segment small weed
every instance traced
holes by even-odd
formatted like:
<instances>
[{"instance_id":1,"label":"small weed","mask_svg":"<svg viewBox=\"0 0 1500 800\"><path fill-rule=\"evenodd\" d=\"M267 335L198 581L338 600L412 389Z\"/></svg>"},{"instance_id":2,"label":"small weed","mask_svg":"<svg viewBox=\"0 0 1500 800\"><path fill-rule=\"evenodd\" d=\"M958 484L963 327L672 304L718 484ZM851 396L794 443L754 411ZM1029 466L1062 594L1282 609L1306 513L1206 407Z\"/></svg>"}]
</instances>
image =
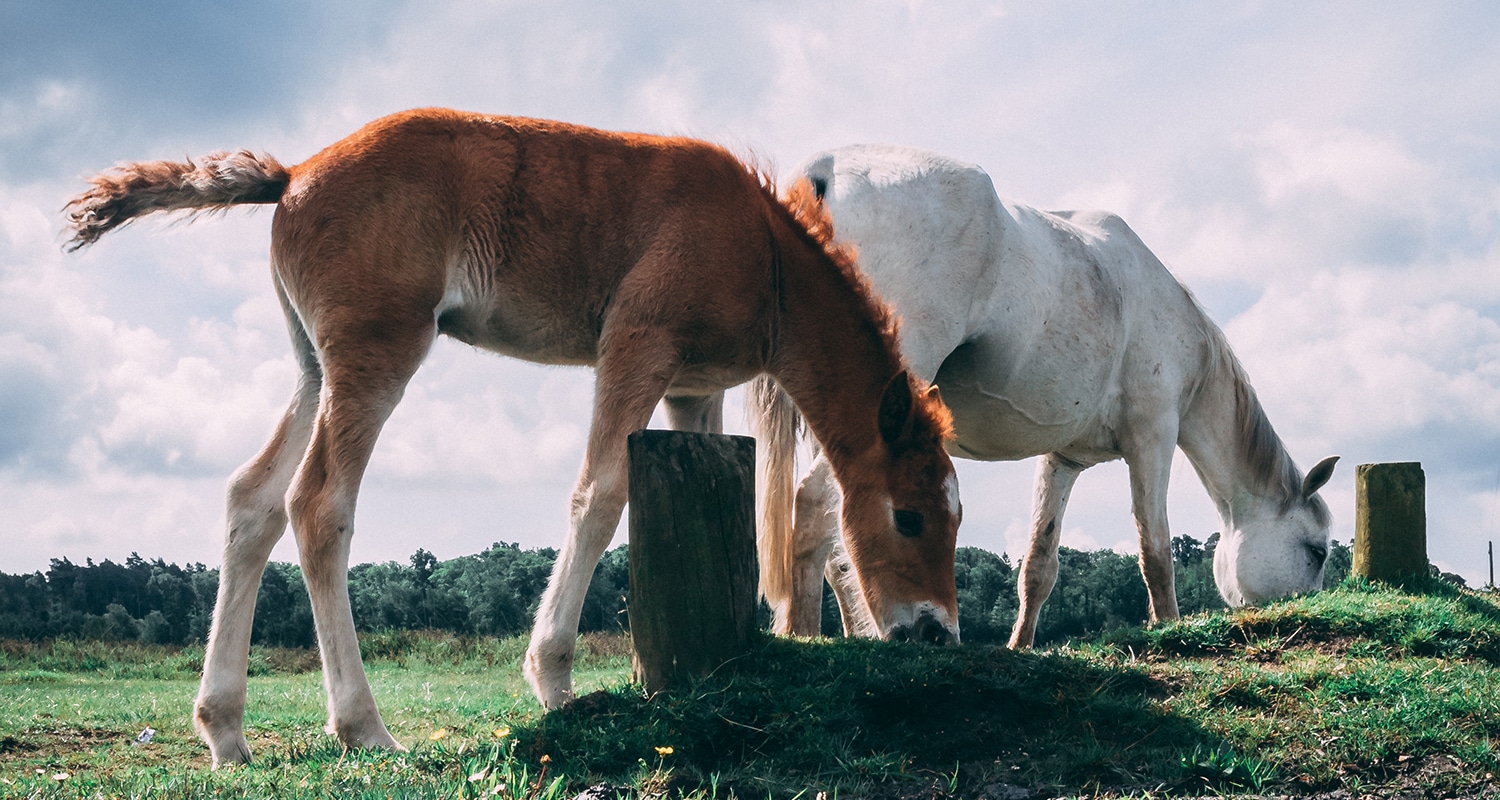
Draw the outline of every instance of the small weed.
<instances>
[{"instance_id":1,"label":"small weed","mask_svg":"<svg viewBox=\"0 0 1500 800\"><path fill-rule=\"evenodd\" d=\"M1275 771L1272 766L1256 758L1237 755L1226 743L1217 748L1207 749L1197 746L1192 753L1181 758L1182 768L1190 778L1201 780L1212 788L1239 788L1260 791L1274 777Z\"/></svg>"}]
</instances>

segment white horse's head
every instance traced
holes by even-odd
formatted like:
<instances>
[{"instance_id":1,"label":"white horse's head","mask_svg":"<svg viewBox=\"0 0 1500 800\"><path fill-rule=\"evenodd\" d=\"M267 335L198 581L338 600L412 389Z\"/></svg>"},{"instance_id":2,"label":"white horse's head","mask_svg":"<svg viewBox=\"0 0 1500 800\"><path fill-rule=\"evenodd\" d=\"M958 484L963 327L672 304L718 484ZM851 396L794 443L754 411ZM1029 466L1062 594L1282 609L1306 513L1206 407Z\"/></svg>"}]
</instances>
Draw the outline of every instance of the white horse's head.
<instances>
[{"instance_id":1,"label":"white horse's head","mask_svg":"<svg viewBox=\"0 0 1500 800\"><path fill-rule=\"evenodd\" d=\"M1229 605L1235 607L1263 602L1294 594L1318 591L1323 587L1324 567L1329 550L1331 517L1326 504L1315 493L1331 478L1337 455L1317 463L1302 482L1299 491L1281 503L1262 499L1237 507L1218 543L1214 558L1215 580L1221 595Z\"/></svg>"}]
</instances>

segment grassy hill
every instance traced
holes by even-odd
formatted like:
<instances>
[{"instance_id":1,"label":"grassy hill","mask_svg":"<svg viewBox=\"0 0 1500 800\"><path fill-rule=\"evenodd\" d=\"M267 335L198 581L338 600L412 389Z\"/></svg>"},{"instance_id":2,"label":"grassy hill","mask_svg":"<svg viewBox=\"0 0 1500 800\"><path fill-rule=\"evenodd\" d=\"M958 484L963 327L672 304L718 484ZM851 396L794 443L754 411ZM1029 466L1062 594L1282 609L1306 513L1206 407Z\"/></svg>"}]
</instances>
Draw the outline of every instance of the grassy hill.
<instances>
[{"instance_id":1,"label":"grassy hill","mask_svg":"<svg viewBox=\"0 0 1500 800\"><path fill-rule=\"evenodd\" d=\"M1365 585L1348 586L1258 609L1201 615L1153 629L1120 631L1102 640L1031 653L970 646L943 649L861 641L764 641L755 652L689 689L647 699L627 684L624 642L598 637L586 641L578 702L543 717L518 679L522 640L399 635L365 637L372 682L392 730L411 753L345 753L320 731L323 710L316 663L306 652L257 650L248 725L256 764L212 773L188 723L198 652L96 645L8 646L0 657L0 781L0 795L47 797L146 796L536 797L609 796L611 787L638 793L752 798L806 796L885 798L1226 794L1484 796L1499 794L1500 757L1491 744L1500 734L1500 606L1494 597L1440 585L1421 595ZM128 744L148 724L160 731L150 745Z\"/></svg>"}]
</instances>

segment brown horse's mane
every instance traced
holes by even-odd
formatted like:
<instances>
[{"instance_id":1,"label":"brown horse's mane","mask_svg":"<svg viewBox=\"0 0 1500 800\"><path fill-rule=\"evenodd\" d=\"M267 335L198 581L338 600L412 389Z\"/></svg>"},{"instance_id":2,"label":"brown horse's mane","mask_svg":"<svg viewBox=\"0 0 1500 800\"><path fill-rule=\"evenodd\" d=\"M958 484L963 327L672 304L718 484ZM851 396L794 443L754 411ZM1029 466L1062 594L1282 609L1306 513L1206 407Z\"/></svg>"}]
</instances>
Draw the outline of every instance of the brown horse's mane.
<instances>
[{"instance_id":1,"label":"brown horse's mane","mask_svg":"<svg viewBox=\"0 0 1500 800\"><path fill-rule=\"evenodd\" d=\"M940 443L954 438L951 413L936 392L928 393L924 384L909 371L900 347L899 332L900 320L887 303L881 299L866 276L859 268L857 251L853 246L837 241L831 214L808 178L798 177L784 194L779 194L773 178L763 169L750 168L773 205L786 213L792 226L809 245L822 252L840 275L865 311L887 351L893 355L909 382L914 403L914 433L922 443Z\"/></svg>"}]
</instances>

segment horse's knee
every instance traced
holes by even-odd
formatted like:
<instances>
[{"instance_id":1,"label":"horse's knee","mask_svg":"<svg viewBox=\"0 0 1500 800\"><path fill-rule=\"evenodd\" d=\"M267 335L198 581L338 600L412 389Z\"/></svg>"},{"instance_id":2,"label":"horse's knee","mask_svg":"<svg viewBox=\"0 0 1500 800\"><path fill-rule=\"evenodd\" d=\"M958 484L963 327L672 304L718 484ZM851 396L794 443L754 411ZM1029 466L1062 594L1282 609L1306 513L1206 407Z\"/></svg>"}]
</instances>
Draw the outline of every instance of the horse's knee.
<instances>
[{"instance_id":1,"label":"horse's knee","mask_svg":"<svg viewBox=\"0 0 1500 800\"><path fill-rule=\"evenodd\" d=\"M589 534L601 522L608 523L609 533L613 533L614 527L627 501L628 486L622 478L611 475L598 477L576 488L571 499L571 515L574 529Z\"/></svg>"},{"instance_id":2,"label":"horse's knee","mask_svg":"<svg viewBox=\"0 0 1500 800\"><path fill-rule=\"evenodd\" d=\"M1024 561L1022 571L1027 583L1042 581L1051 582L1055 579L1060 567L1060 560L1055 553L1048 551L1030 553Z\"/></svg>"},{"instance_id":3,"label":"horse's knee","mask_svg":"<svg viewBox=\"0 0 1500 800\"><path fill-rule=\"evenodd\" d=\"M324 487L316 487L296 482L288 495L287 505L306 578L313 583L327 576L327 571L342 563L351 534L352 514L339 503L328 497Z\"/></svg>"},{"instance_id":4,"label":"horse's knee","mask_svg":"<svg viewBox=\"0 0 1500 800\"><path fill-rule=\"evenodd\" d=\"M255 550L266 538L277 540L287 524L287 514L285 498L285 487L272 485L270 477L253 464L245 467L230 480L226 493L227 542L232 546L248 546Z\"/></svg>"}]
</instances>

